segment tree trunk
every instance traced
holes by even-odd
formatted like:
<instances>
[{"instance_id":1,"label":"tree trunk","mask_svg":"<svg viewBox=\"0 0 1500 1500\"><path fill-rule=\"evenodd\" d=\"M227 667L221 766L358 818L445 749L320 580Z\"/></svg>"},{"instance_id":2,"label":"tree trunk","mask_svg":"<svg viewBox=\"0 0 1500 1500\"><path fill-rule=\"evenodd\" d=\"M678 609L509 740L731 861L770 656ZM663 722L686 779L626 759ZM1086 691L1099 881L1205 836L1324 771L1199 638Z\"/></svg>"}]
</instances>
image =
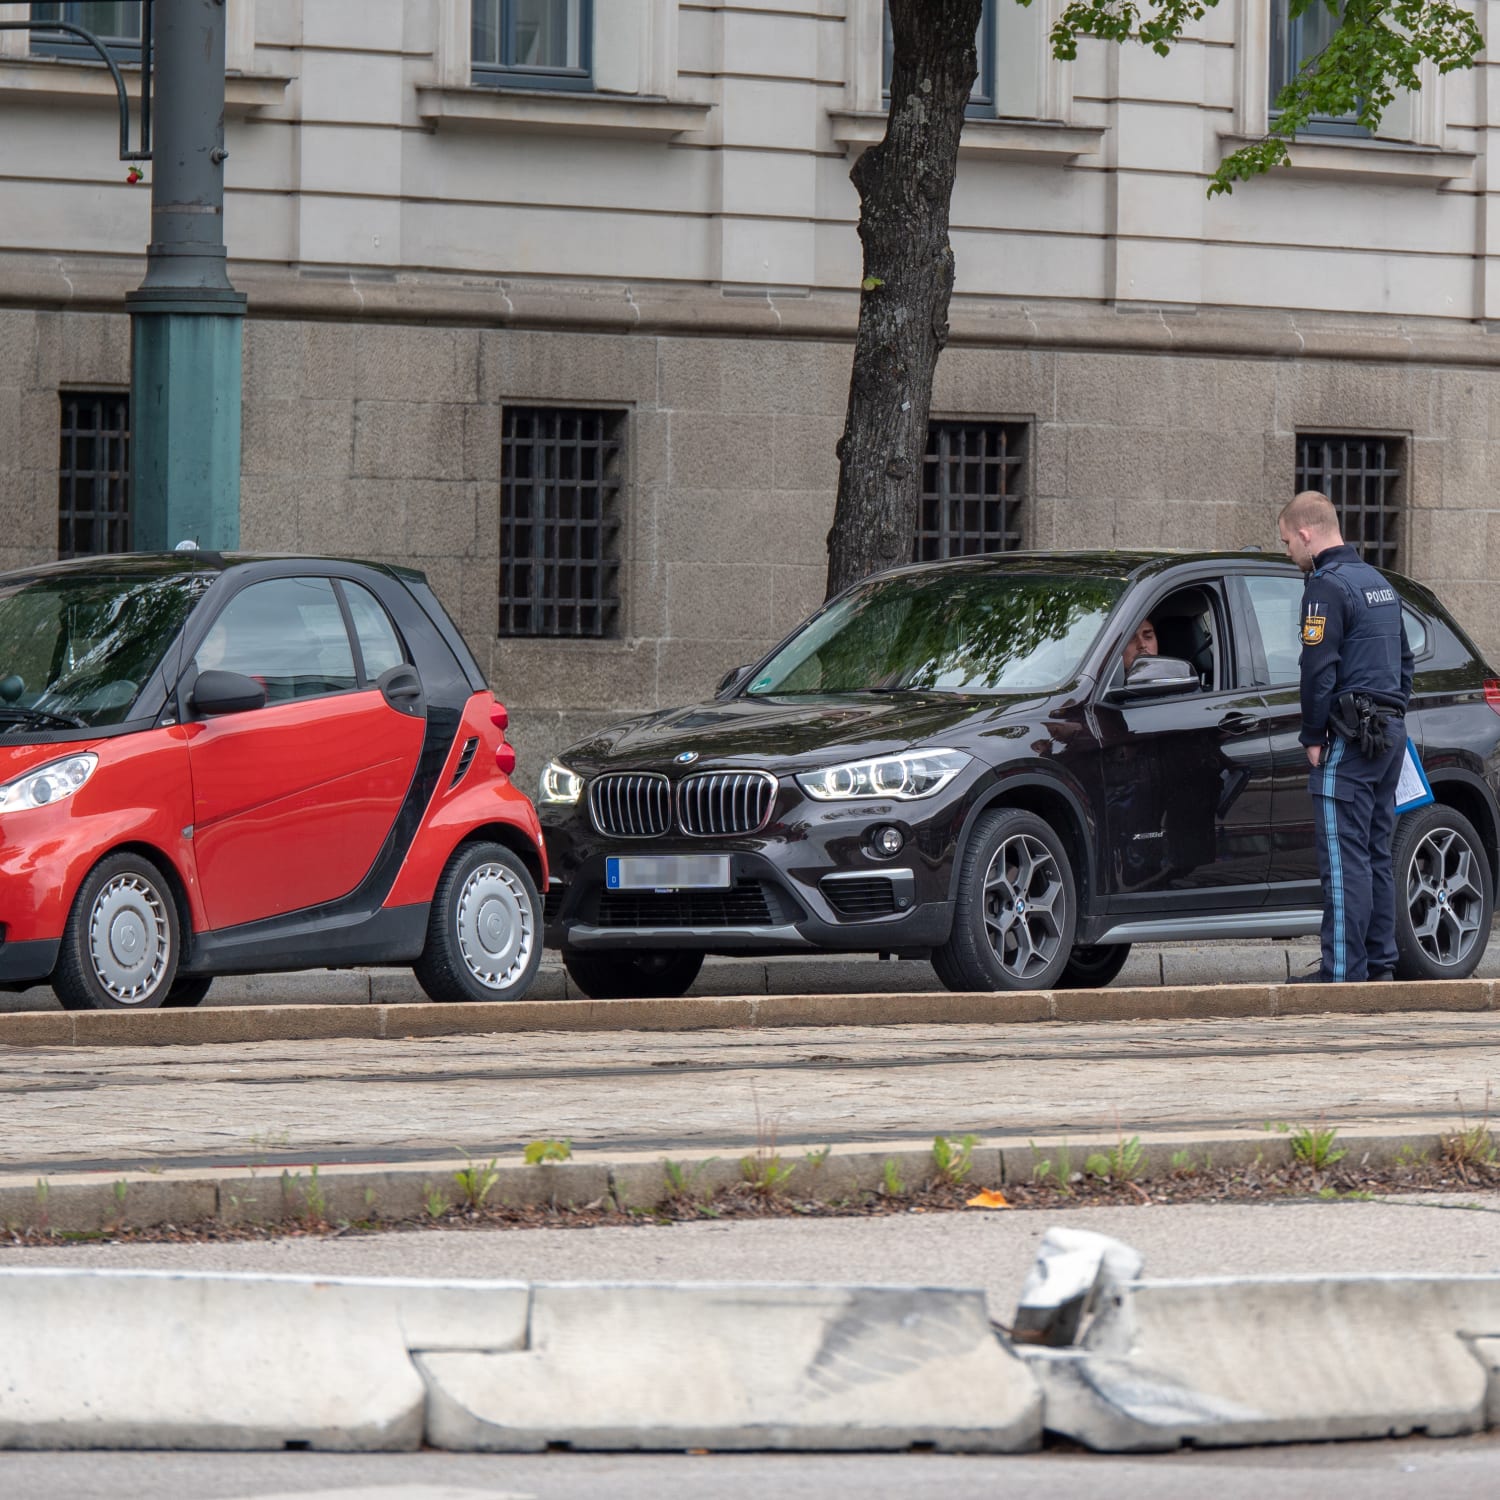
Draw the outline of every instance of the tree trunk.
<instances>
[{"instance_id":1,"label":"tree trunk","mask_svg":"<svg viewBox=\"0 0 1500 1500\"><path fill-rule=\"evenodd\" d=\"M864 272L846 423L837 450L841 465L834 522L828 537L828 596L872 572L911 560L936 360L948 336L947 316L955 269L947 232L960 133L977 70L975 41L983 0L888 0L894 44L888 124L883 140L860 155L850 174L861 199L860 233Z\"/></svg>"}]
</instances>

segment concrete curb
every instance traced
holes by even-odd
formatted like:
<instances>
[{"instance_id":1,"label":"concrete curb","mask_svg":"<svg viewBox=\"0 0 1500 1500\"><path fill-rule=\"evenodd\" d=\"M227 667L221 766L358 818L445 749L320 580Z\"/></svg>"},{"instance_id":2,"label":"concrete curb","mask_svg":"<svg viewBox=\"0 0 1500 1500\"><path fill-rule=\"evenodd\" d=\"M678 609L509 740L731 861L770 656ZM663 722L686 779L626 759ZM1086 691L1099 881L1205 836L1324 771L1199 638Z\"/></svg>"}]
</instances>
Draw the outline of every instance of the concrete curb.
<instances>
[{"instance_id":1,"label":"concrete curb","mask_svg":"<svg viewBox=\"0 0 1500 1500\"><path fill-rule=\"evenodd\" d=\"M897 1450L918 1446L965 1452L1013 1452L1040 1445L1042 1400L1030 1369L992 1331L981 1291L913 1287L546 1284L409 1281L136 1272L0 1270L0 1448L94 1448L411 1450L423 1443L458 1451L538 1451L552 1446L616 1450Z\"/></svg>"},{"instance_id":2,"label":"concrete curb","mask_svg":"<svg viewBox=\"0 0 1500 1500\"><path fill-rule=\"evenodd\" d=\"M305 1152L296 1163L231 1164L149 1171L73 1170L64 1165L41 1175L0 1174L0 1229L42 1231L62 1238L106 1236L128 1230L214 1225L268 1228L348 1224L364 1227L438 1217L479 1200L489 1207L552 1208L607 1206L646 1214L663 1205L705 1201L718 1191L779 1179L768 1191L791 1200L838 1204L885 1192L894 1178L903 1193L923 1188L936 1176L930 1139L763 1151L754 1145L662 1153L580 1154L573 1160L529 1166L453 1156L400 1164L313 1164ZM1156 1131L1140 1137L1141 1160L1135 1179L1143 1182L1206 1168L1284 1167L1294 1158L1290 1134L1248 1129L1211 1135ZM966 1187L1001 1187L1083 1171L1090 1156L1120 1150L1118 1138L1085 1136L1060 1140L989 1137L973 1147ZM1378 1168L1436 1152L1440 1133L1464 1128L1458 1116L1418 1133L1339 1132L1338 1142L1351 1164Z\"/></svg>"},{"instance_id":3,"label":"concrete curb","mask_svg":"<svg viewBox=\"0 0 1500 1500\"><path fill-rule=\"evenodd\" d=\"M1473 1433L1493 1424L1500 1409L1500 1277L1310 1276L1126 1283L1112 1289L1079 1348L1025 1351L1043 1389L1047 1429L1101 1451L1138 1452L1176 1448L1401 1436L1418 1430L1437 1437Z\"/></svg>"},{"instance_id":4,"label":"concrete curb","mask_svg":"<svg viewBox=\"0 0 1500 1500\"><path fill-rule=\"evenodd\" d=\"M446 1035L543 1031L679 1031L792 1027L1005 1024L1048 1021L1079 1022L1274 1017L1322 1013L1481 1012L1497 1009L1496 979L1369 984L1251 984L965 994L954 993L765 995L602 1001L521 1001L508 1004L288 1005L95 1012L36 1011L0 1014L0 1046L154 1046L335 1039L405 1039Z\"/></svg>"}]
</instances>

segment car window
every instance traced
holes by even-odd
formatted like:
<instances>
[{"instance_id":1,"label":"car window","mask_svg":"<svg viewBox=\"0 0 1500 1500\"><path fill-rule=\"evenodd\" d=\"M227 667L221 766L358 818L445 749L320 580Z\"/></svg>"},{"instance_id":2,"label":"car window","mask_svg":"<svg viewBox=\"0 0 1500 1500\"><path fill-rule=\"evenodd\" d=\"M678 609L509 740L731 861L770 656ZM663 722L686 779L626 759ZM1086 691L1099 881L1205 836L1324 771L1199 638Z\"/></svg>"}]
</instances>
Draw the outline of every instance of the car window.
<instances>
[{"instance_id":1,"label":"car window","mask_svg":"<svg viewBox=\"0 0 1500 1500\"><path fill-rule=\"evenodd\" d=\"M220 669L247 675L265 684L268 704L354 689L357 683L348 634L330 580L320 577L274 579L248 586L234 597L212 625L194 657L199 670Z\"/></svg>"},{"instance_id":2,"label":"car window","mask_svg":"<svg viewBox=\"0 0 1500 1500\"><path fill-rule=\"evenodd\" d=\"M749 696L931 690L983 694L1019 692L1055 686L1073 675L1125 587L1124 580L1072 575L1044 576L997 571L993 573L900 575L874 580L850 592L812 619L754 676Z\"/></svg>"},{"instance_id":3,"label":"car window","mask_svg":"<svg viewBox=\"0 0 1500 1500\"><path fill-rule=\"evenodd\" d=\"M345 595L363 659L366 679L373 682L389 669L404 662L406 656L395 628L384 608L371 592L362 586L347 580L340 580L340 586Z\"/></svg>"},{"instance_id":4,"label":"car window","mask_svg":"<svg viewBox=\"0 0 1500 1500\"><path fill-rule=\"evenodd\" d=\"M1128 660L1143 654L1174 658L1187 662L1204 690L1211 691L1223 684L1227 673L1220 668L1223 651L1222 629L1215 601L1217 590L1199 582L1161 597L1137 622L1126 639L1116 671L1116 679L1122 676ZM1149 622L1152 630L1143 645L1140 628Z\"/></svg>"},{"instance_id":5,"label":"car window","mask_svg":"<svg viewBox=\"0 0 1500 1500\"><path fill-rule=\"evenodd\" d=\"M1301 645L1299 636L1300 614L1304 582L1302 577L1282 576L1247 576L1244 581L1260 636L1268 672L1268 685L1275 686L1298 682Z\"/></svg>"},{"instance_id":6,"label":"car window","mask_svg":"<svg viewBox=\"0 0 1500 1500\"><path fill-rule=\"evenodd\" d=\"M63 716L91 726L123 723L134 701L194 605L210 585L207 576L158 577L58 574L0 585L0 733L39 715Z\"/></svg>"},{"instance_id":7,"label":"car window","mask_svg":"<svg viewBox=\"0 0 1500 1500\"><path fill-rule=\"evenodd\" d=\"M1427 649L1427 630L1425 622L1409 608L1402 606L1402 617L1409 645L1414 656L1421 657Z\"/></svg>"}]
</instances>

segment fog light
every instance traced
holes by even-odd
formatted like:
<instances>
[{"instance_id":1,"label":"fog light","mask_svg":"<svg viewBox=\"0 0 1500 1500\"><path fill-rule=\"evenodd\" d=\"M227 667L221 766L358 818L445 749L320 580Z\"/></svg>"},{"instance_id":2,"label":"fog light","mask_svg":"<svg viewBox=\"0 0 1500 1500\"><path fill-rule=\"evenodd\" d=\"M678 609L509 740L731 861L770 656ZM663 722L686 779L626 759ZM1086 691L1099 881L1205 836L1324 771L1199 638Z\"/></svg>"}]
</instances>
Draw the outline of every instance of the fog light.
<instances>
[{"instance_id":1,"label":"fog light","mask_svg":"<svg viewBox=\"0 0 1500 1500\"><path fill-rule=\"evenodd\" d=\"M877 854L883 857L892 857L899 853L904 844L904 837L896 827L884 826L875 831L872 838L872 846Z\"/></svg>"}]
</instances>

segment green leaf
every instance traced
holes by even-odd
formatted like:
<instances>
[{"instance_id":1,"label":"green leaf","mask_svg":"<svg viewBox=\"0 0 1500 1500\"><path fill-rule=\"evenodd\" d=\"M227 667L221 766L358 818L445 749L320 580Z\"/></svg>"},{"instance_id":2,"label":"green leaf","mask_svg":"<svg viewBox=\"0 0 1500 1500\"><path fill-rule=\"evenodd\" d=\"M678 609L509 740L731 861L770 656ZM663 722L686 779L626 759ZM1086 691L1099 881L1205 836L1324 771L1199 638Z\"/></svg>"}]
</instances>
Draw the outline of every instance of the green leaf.
<instances>
[{"instance_id":1,"label":"green leaf","mask_svg":"<svg viewBox=\"0 0 1500 1500\"><path fill-rule=\"evenodd\" d=\"M871 275L866 277L861 281L861 286L864 291L872 291L884 285L884 280L875 276Z\"/></svg>"}]
</instances>

